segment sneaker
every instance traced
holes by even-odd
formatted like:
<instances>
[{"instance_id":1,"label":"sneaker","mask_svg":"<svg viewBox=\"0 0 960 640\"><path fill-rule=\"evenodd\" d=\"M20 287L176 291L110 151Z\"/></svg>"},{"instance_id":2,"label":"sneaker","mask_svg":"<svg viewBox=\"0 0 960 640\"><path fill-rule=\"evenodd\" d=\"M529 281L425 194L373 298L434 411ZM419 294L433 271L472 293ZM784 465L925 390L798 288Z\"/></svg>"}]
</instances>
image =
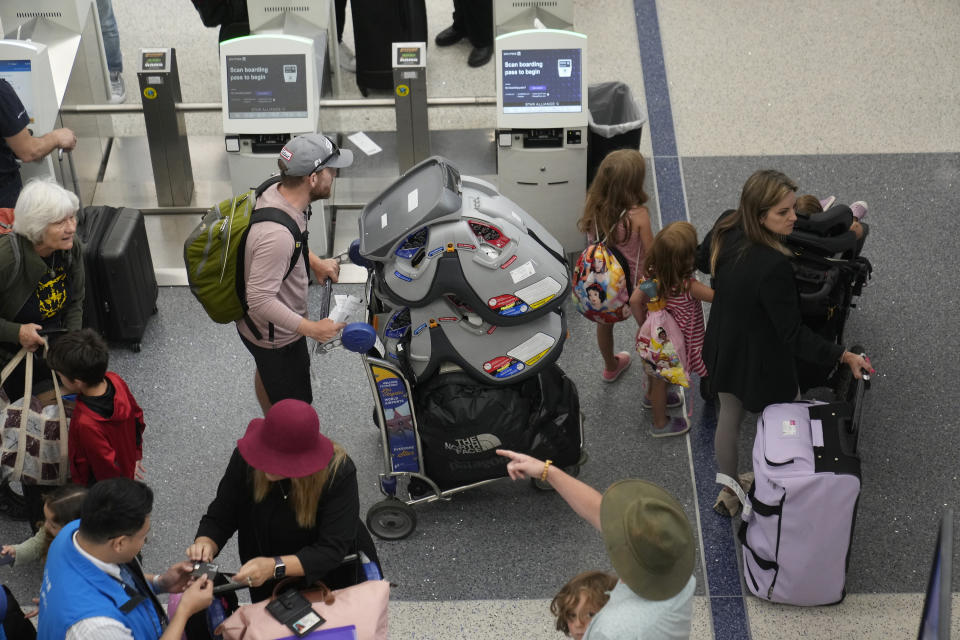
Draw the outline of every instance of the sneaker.
<instances>
[{"instance_id":1,"label":"sneaker","mask_svg":"<svg viewBox=\"0 0 960 640\"><path fill-rule=\"evenodd\" d=\"M653 437L665 437L682 435L688 432L690 427L686 417L670 417L666 425L662 428L652 427L649 431Z\"/></svg>"},{"instance_id":2,"label":"sneaker","mask_svg":"<svg viewBox=\"0 0 960 640\"><path fill-rule=\"evenodd\" d=\"M340 67L348 72L355 73L356 71L356 61L355 56L351 49L343 42L339 42L339 51Z\"/></svg>"},{"instance_id":3,"label":"sneaker","mask_svg":"<svg viewBox=\"0 0 960 640\"><path fill-rule=\"evenodd\" d=\"M124 103L126 98L125 85L122 74L119 72L110 72L110 79L111 97L108 102L111 104L117 104Z\"/></svg>"},{"instance_id":4,"label":"sneaker","mask_svg":"<svg viewBox=\"0 0 960 640\"><path fill-rule=\"evenodd\" d=\"M666 406L669 408L678 407L682 405L683 401L679 392L671 390L668 390L667 395L667 402ZM652 406L647 396L643 396L641 400L641 406L645 409L652 409Z\"/></svg>"},{"instance_id":5,"label":"sneaker","mask_svg":"<svg viewBox=\"0 0 960 640\"><path fill-rule=\"evenodd\" d=\"M603 369L602 376L603 381L610 383L616 381L625 370L628 369L632 362L630 354L625 351L619 353L615 356L618 363L616 370L610 371Z\"/></svg>"},{"instance_id":6,"label":"sneaker","mask_svg":"<svg viewBox=\"0 0 960 640\"><path fill-rule=\"evenodd\" d=\"M862 201L856 201L850 205L850 208L853 213L854 218L858 221L862 221L866 216L868 212L868 206L866 202Z\"/></svg>"},{"instance_id":7,"label":"sneaker","mask_svg":"<svg viewBox=\"0 0 960 640\"><path fill-rule=\"evenodd\" d=\"M819 201L821 205L823 211L826 211L832 207L836 199L836 196L830 196L826 198Z\"/></svg>"}]
</instances>

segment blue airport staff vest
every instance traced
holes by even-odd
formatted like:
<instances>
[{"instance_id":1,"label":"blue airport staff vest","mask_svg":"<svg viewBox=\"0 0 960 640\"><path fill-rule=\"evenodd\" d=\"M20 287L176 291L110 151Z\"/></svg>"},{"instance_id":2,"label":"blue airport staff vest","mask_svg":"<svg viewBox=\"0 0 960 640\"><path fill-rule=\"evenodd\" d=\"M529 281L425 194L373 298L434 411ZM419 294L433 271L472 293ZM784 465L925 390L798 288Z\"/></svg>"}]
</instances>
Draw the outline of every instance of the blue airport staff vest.
<instances>
[{"instance_id":1,"label":"blue airport staff vest","mask_svg":"<svg viewBox=\"0 0 960 640\"><path fill-rule=\"evenodd\" d=\"M150 600L145 598L132 608L124 606L132 601L122 584L93 564L76 549L73 542L74 532L79 528L79 519L63 527L50 546L46 562L40 597L38 640L62 640L71 626L81 620L93 617L107 617L117 620L129 629L137 640L158 639L162 632L161 622Z\"/></svg>"}]
</instances>

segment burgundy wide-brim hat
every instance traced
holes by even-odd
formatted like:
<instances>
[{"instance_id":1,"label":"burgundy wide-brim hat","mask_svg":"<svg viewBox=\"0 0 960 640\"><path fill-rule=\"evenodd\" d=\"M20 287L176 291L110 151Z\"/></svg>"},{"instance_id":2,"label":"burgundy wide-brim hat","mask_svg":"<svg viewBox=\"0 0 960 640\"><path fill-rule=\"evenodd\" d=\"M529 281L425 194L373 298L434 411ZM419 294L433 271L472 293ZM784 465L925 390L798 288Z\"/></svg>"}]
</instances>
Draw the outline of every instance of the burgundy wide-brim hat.
<instances>
[{"instance_id":1,"label":"burgundy wide-brim hat","mask_svg":"<svg viewBox=\"0 0 960 640\"><path fill-rule=\"evenodd\" d=\"M275 404L268 412L265 418L256 418L250 422L243 437L236 442L240 453L250 466L266 473L291 478L309 476L327 467L333 455L334 443L320 432L319 418L312 406L300 400L286 399Z\"/></svg>"}]
</instances>

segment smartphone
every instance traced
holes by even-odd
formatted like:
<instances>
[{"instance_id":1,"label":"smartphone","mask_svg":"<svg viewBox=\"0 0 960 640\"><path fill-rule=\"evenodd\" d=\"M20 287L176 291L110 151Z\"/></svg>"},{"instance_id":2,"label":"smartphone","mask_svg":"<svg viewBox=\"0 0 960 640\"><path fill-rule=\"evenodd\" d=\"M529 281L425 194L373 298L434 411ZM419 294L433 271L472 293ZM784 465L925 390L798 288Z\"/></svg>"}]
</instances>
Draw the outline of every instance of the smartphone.
<instances>
[{"instance_id":1,"label":"smartphone","mask_svg":"<svg viewBox=\"0 0 960 640\"><path fill-rule=\"evenodd\" d=\"M206 575L211 582L216 578L219 568L217 564L200 562L195 562L193 566L193 570L190 575L195 578L198 578L203 575Z\"/></svg>"},{"instance_id":2,"label":"smartphone","mask_svg":"<svg viewBox=\"0 0 960 640\"><path fill-rule=\"evenodd\" d=\"M9 565L13 564L15 561L15 555L4 555L0 555L0 566Z\"/></svg>"}]
</instances>

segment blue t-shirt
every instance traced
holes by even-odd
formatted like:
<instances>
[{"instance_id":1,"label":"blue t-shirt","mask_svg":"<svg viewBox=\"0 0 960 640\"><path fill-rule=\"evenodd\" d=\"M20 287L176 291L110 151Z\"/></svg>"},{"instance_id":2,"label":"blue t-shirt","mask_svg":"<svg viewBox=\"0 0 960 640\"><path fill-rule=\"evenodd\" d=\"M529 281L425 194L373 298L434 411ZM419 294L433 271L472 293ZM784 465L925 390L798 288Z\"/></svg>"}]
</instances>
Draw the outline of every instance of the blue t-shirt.
<instances>
[{"instance_id":1,"label":"blue t-shirt","mask_svg":"<svg viewBox=\"0 0 960 640\"><path fill-rule=\"evenodd\" d=\"M692 575L684 588L674 597L661 601L647 600L637 595L623 582L619 581L611 592L609 600L591 621L584 635L584 640L637 640L646 639L669 640L686 640L691 636L692 598L695 590L696 580Z\"/></svg>"},{"instance_id":2,"label":"blue t-shirt","mask_svg":"<svg viewBox=\"0 0 960 640\"><path fill-rule=\"evenodd\" d=\"M7 144L5 139L21 132L29 123L29 117L24 106L11 85L5 79L0 79L0 182L6 181L10 175L18 172L19 168L15 154Z\"/></svg>"}]
</instances>

